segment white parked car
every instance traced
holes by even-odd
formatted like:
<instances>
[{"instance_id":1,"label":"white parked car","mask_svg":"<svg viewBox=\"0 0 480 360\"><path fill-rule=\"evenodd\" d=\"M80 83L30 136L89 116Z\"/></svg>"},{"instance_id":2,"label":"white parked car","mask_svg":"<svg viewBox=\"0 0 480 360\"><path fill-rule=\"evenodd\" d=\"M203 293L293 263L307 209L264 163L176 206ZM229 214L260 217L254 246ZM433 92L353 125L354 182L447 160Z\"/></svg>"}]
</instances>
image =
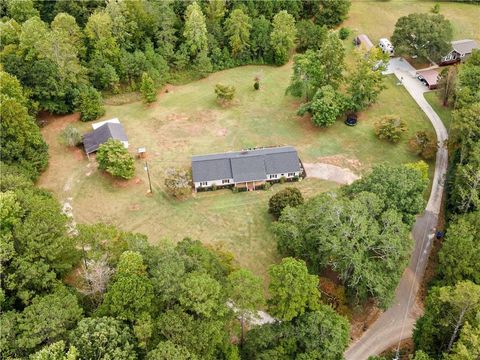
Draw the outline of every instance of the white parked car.
<instances>
[{"instance_id":1,"label":"white parked car","mask_svg":"<svg viewBox=\"0 0 480 360\"><path fill-rule=\"evenodd\" d=\"M381 38L379 41L379 46L382 51L390 56L393 56L394 54L394 48L390 41L386 38Z\"/></svg>"}]
</instances>

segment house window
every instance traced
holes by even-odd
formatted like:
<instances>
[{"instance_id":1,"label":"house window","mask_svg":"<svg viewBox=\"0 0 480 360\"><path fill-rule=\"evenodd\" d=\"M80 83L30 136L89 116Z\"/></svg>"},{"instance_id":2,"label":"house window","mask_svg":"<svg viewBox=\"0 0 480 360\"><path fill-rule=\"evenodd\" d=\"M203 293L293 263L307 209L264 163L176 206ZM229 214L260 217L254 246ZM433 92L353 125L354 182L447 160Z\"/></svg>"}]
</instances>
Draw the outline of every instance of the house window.
<instances>
[{"instance_id":1,"label":"house window","mask_svg":"<svg viewBox=\"0 0 480 360\"><path fill-rule=\"evenodd\" d=\"M288 177L294 177L295 175L295 173L288 173Z\"/></svg>"},{"instance_id":2,"label":"house window","mask_svg":"<svg viewBox=\"0 0 480 360\"><path fill-rule=\"evenodd\" d=\"M268 176L270 177L268 178L272 179L276 179L277 178L277 174L272 174Z\"/></svg>"},{"instance_id":3,"label":"house window","mask_svg":"<svg viewBox=\"0 0 480 360\"><path fill-rule=\"evenodd\" d=\"M207 186L208 184L208 182L206 181L204 182L200 182L200 186Z\"/></svg>"},{"instance_id":4,"label":"house window","mask_svg":"<svg viewBox=\"0 0 480 360\"><path fill-rule=\"evenodd\" d=\"M228 179L224 179L226 180L222 180L222 184L229 184L230 182L230 180Z\"/></svg>"}]
</instances>

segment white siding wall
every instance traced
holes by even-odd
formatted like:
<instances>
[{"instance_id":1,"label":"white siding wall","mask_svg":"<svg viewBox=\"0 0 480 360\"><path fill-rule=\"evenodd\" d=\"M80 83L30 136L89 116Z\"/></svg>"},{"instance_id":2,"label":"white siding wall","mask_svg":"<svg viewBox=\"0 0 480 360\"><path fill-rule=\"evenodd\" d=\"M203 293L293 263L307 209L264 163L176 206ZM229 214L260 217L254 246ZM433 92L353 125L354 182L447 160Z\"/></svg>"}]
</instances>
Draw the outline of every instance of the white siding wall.
<instances>
[{"instance_id":1,"label":"white siding wall","mask_svg":"<svg viewBox=\"0 0 480 360\"><path fill-rule=\"evenodd\" d=\"M127 150L129 146L129 142L127 141L121 141L123 145Z\"/></svg>"},{"instance_id":2,"label":"white siding wall","mask_svg":"<svg viewBox=\"0 0 480 360\"><path fill-rule=\"evenodd\" d=\"M281 180L280 179L281 177L285 177L287 179L291 178L298 177L300 176L300 172L296 172L292 173L285 173L271 174L267 174L267 181ZM275 177L270 177L273 175L278 175ZM288 174L294 174L292 175L288 176L290 175Z\"/></svg>"},{"instance_id":3,"label":"white siding wall","mask_svg":"<svg viewBox=\"0 0 480 360\"><path fill-rule=\"evenodd\" d=\"M227 179L231 182L223 184L222 180L207 181L207 185L199 185L202 183L198 182L195 182L194 184L195 188L205 188L210 187L214 185L219 186L223 186L232 185L234 184L233 179ZM223 180L228 180L226 179L225 179Z\"/></svg>"}]
</instances>

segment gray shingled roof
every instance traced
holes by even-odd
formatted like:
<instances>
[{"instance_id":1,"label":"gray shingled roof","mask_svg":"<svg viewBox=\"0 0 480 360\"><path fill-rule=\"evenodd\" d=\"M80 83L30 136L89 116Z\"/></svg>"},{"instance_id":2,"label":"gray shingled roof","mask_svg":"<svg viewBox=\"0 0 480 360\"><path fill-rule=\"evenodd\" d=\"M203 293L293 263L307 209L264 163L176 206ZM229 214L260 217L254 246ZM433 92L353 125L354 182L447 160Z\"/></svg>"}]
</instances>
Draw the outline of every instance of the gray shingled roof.
<instances>
[{"instance_id":1,"label":"gray shingled roof","mask_svg":"<svg viewBox=\"0 0 480 360\"><path fill-rule=\"evenodd\" d=\"M111 138L116 140L123 141L128 141L126 134L122 125L118 123L106 123L97 129L83 136L83 142L86 154L89 154L96 151L99 147L102 144Z\"/></svg>"},{"instance_id":2,"label":"gray shingled roof","mask_svg":"<svg viewBox=\"0 0 480 360\"><path fill-rule=\"evenodd\" d=\"M467 54L471 53L474 49L478 49L480 48L476 41L468 39L464 39L466 40L462 40L454 41L451 43L454 50L461 54Z\"/></svg>"},{"instance_id":3,"label":"gray shingled roof","mask_svg":"<svg viewBox=\"0 0 480 360\"><path fill-rule=\"evenodd\" d=\"M219 154L201 155L192 157L192 177L194 182L210 181L234 178L234 182L241 182L259 180L265 180L267 174L273 174L295 172L300 171L300 167L297 152L294 147L277 147L275 148L268 148L238 152L230 152Z\"/></svg>"}]
</instances>

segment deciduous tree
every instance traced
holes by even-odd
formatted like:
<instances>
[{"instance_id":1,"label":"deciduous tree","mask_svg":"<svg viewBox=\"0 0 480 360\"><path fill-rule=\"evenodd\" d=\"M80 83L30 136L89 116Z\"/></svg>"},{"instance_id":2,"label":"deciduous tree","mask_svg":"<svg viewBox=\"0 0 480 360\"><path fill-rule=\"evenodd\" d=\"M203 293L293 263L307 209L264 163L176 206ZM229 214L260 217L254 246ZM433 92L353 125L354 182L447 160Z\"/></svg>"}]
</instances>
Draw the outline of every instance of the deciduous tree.
<instances>
[{"instance_id":1,"label":"deciduous tree","mask_svg":"<svg viewBox=\"0 0 480 360\"><path fill-rule=\"evenodd\" d=\"M269 211L277 220L281 214L283 209L288 206L293 207L299 206L304 203L304 199L301 192L298 188L292 187L288 187L273 195L269 200Z\"/></svg>"},{"instance_id":2,"label":"deciduous tree","mask_svg":"<svg viewBox=\"0 0 480 360\"><path fill-rule=\"evenodd\" d=\"M101 145L98 149L96 159L99 165L99 169L106 171L112 175L118 177L125 179L131 179L134 175L135 168L134 163L134 159L120 141L111 139Z\"/></svg>"},{"instance_id":3,"label":"deciduous tree","mask_svg":"<svg viewBox=\"0 0 480 360\"><path fill-rule=\"evenodd\" d=\"M105 111L101 94L94 87L90 86L80 86L76 94L75 104L77 109L80 113L80 119L83 121L89 121L97 119L103 115Z\"/></svg>"},{"instance_id":4,"label":"deciduous tree","mask_svg":"<svg viewBox=\"0 0 480 360\"><path fill-rule=\"evenodd\" d=\"M386 115L374 123L375 129L375 134L381 139L388 140L389 142L396 143L400 140L402 135L407 129L407 124L397 116L393 115Z\"/></svg>"},{"instance_id":5,"label":"deciduous tree","mask_svg":"<svg viewBox=\"0 0 480 360\"><path fill-rule=\"evenodd\" d=\"M338 117L344 112L346 104L346 100L344 96L329 85L325 85L317 90L311 102L305 104L300 107L298 111L298 115L303 116L306 112L310 113L313 124L320 127L328 127L334 124Z\"/></svg>"},{"instance_id":6,"label":"deciduous tree","mask_svg":"<svg viewBox=\"0 0 480 360\"><path fill-rule=\"evenodd\" d=\"M288 61L291 52L295 45L296 34L295 19L286 11L281 11L274 16L272 24L274 25L270 37L270 42L274 52L275 62L278 65L282 65Z\"/></svg>"},{"instance_id":7,"label":"deciduous tree","mask_svg":"<svg viewBox=\"0 0 480 360\"><path fill-rule=\"evenodd\" d=\"M451 47L450 43L453 35L453 31L451 23L443 15L437 14L426 14L414 13L399 18L396 23L394 32L391 39L394 46L398 53L405 53L409 55L414 55L430 59L436 61L450 51Z\"/></svg>"},{"instance_id":8,"label":"deciduous tree","mask_svg":"<svg viewBox=\"0 0 480 360\"><path fill-rule=\"evenodd\" d=\"M350 0L320 0L318 3L318 8L315 15L315 21L319 24L328 26L330 29L342 23L347 17L351 4Z\"/></svg>"},{"instance_id":9,"label":"deciduous tree","mask_svg":"<svg viewBox=\"0 0 480 360\"><path fill-rule=\"evenodd\" d=\"M426 160L432 159L436 155L437 147L437 143L435 135L432 133L424 131L418 131L409 141L409 146L412 151L417 155L421 157Z\"/></svg>"},{"instance_id":10,"label":"deciduous tree","mask_svg":"<svg viewBox=\"0 0 480 360\"><path fill-rule=\"evenodd\" d=\"M270 282L269 287L270 299L268 300L270 313L275 317L284 321L289 321L301 315L307 311L318 310L320 295L318 289L318 278L314 275L310 275L304 262L293 258L284 258L280 264L276 265L271 265L269 269Z\"/></svg>"}]
</instances>

